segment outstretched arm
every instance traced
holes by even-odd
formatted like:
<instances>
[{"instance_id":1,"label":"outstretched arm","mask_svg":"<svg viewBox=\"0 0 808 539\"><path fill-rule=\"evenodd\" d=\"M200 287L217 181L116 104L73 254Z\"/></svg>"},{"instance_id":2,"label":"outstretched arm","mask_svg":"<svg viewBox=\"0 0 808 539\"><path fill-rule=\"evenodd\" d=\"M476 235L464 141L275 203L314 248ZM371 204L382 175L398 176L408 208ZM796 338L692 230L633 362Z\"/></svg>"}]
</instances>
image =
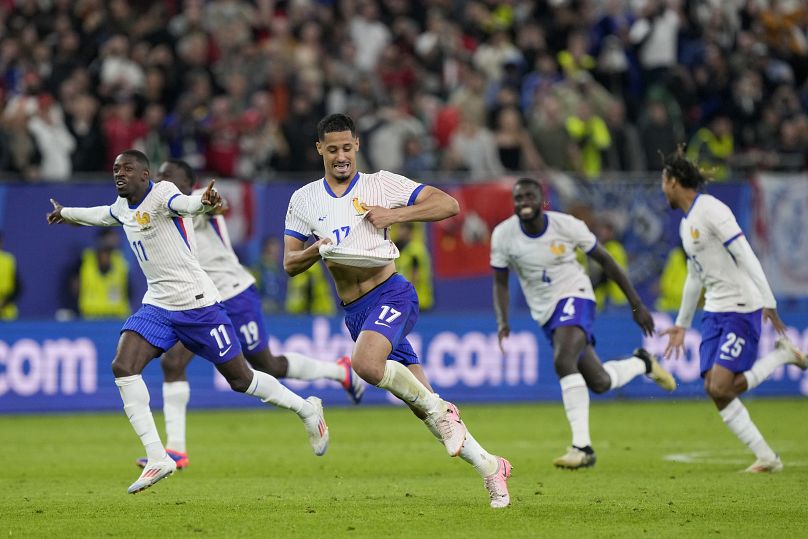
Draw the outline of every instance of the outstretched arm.
<instances>
[{"instance_id":1,"label":"outstretched arm","mask_svg":"<svg viewBox=\"0 0 808 539\"><path fill-rule=\"evenodd\" d=\"M508 286L509 272L507 268L503 269L494 269L493 294L494 308L497 322L498 338L500 349L504 356L503 340L509 336L510 332L508 318L509 290Z\"/></svg>"},{"instance_id":2,"label":"outstretched arm","mask_svg":"<svg viewBox=\"0 0 808 539\"><path fill-rule=\"evenodd\" d=\"M102 206L83 208L64 207L54 199L49 199L53 206L53 210L46 216L48 224L71 224L87 226L114 226L122 224L112 215L110 206Z\"/></svg>"},{"instance_id":3,"label":"outstretched arm","mask_svg":"<svg viewBox=\"0 0 808 539\"><path fill-rule=\"evenodd\" d=\"M653 318L645 306L629 279L624 270L618 265L614 259L600 244L596 244L594 248L588 255L600 264L605 274L618 285L625 295L631 306L634 320L641 328L646 336L651 336L654 332L654 323Z\"/></svg>"},{"instance_id":4,"label":"outstretched arm","mask_svg":"<svg viewBox=\"0 0 808 539\"><path fill-rule=\"evenodd\" d=\"M459 211L459 204L454 198L441 190L431 186L424 186L418 194L412 205L391 209L378 206L372 206L368 207L367 219L378 229L386 228L396 223L405 222L439 221L457 215Z\"/></svg>"},{"instance_id":5,"label":"outstretched arm","mask_svg":"<svg viewBox=\"0 0 808 539\"><path fill-rule=\"evenodd\" d=\"M169 200L167 205L170 210L180 215L186 216L191 216L211 212L222 204L222 196L213 188L216 180L212 179L204 192L200 195L191 195L175 194Z\"/></svg>"}]
</instances>

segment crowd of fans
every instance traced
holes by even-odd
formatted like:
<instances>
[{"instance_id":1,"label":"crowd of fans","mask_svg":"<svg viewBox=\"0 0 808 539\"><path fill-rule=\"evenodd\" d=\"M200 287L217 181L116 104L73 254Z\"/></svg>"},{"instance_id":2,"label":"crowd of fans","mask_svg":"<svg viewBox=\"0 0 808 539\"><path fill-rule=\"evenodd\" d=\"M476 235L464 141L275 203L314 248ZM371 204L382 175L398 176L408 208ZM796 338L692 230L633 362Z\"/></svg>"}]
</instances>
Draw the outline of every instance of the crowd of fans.
<instances>
[{"instance_id":1,"label":"crowd of fans","mask_svg":"<svg viewBox=\"0 0 808 539\"><path fill-rule=\"evenodd\" d=\"M659 169L658 151L670 152L682 141L720 180L756 169L804 171L808 144L808 6L801 0L212 0L0 0L0 171L9 178L64 180L110 170L114 157L125 148L139 147L155 162L175 156L217 176L267 179L311 176L322 168L314 147L316 121L327 112L344 111L356 118L368 169L387 169L418 177L437 171L463 171L471 179L497 177L510 171L556 169L595 179L610 171L640 172Z\"/></svg>"}]
</instances>

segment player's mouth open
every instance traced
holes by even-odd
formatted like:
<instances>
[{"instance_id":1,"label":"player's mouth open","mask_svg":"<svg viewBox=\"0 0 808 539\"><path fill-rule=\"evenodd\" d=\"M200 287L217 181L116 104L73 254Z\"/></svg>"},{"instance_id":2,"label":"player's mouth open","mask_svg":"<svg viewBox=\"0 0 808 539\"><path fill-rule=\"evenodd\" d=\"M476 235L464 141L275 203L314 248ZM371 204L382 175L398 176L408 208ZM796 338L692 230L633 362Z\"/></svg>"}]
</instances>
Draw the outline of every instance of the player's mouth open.
<instances>
[{"instance_id":1,"label":"player's mouth open","mask_svg":"<svg viewBox=\"0 0 808 539\"><path fill-rule=\"evenodd\" d=\"M528 218L533 217L534 213L533 209L529 207L524 207L519 210L519 215L524 218Z\"/></svg>"},{"instance_id":2,"label":"player's mouth open","mask_svg":"<svg viewBox=\"0 0 808 539\"><path fill-rule=\"evenodd\" d=\"M334 167L336 171L341 173L345 173L349 171L350 165L349 163L338 163L340 164L335 164Z\"/></svg>"}]
</instances>

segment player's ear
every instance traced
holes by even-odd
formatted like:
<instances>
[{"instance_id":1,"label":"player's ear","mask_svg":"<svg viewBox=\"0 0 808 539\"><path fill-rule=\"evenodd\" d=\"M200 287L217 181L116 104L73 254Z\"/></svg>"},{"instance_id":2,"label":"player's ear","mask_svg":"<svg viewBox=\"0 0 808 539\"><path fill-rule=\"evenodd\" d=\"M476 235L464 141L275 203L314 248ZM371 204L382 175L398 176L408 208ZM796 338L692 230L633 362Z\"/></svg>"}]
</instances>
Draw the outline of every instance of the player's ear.
<instances>
[{"instance_id":1,"label":"player's ear","mask_svg":"<svg viewBox=\"0 0 808 539\"><path fill-rule=\"evenodd\" d=\"M318 140L316 143L316 149L319 155L321 156L323 155L323 151L321 143Z\"/></svg>"},{"instance_id":2,"label":"player's ear","mask_svg":"<svg viewBox=\"0 0 808 539\"><path fill-rule=\"evenodd\" d=\"M355 150L358 151L360 147L360 141L358 136L356 137L355 138Z\"/></svg>"}]
</instances>

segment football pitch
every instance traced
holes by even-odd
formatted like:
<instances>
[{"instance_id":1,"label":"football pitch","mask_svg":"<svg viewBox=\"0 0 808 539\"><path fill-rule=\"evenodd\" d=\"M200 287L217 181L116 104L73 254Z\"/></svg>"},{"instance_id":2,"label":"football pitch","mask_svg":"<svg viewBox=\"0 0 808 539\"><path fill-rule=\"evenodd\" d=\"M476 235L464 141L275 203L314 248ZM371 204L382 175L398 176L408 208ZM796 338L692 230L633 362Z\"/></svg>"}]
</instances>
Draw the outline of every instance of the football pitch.
<instances>
[{"instance_id":1,"label":"football pitch","mask_svg":"<svg viewBox=\"0 0 808 539\"><path fill-rule=\"evenodd\" d=\"M783 474L757 475L737 473L754 460L727 429L707 401L625 402L594 401L591 412L592 434L599 461L594 469L571 472L553 469L551 462L568 445L569 435L561 404L461 405L461 412L472 433L490 451L509 457L515 469L510 482L511 508L491 510L481 480L467 463L447 457L441 445L403 408L326 407L332 442L325 457L314 457L295 415L274 410L190 411L188 421L190 467L133 497L125 489L139 474L133 463L141 454L140 445L123 414L0 417L0 537L425 537L779 537L806 537L808 477L808 404L803 400L746 399L751 415L786 465ZM162 432L162 415L156 420Z\"/></svg>"}]
</instances>

